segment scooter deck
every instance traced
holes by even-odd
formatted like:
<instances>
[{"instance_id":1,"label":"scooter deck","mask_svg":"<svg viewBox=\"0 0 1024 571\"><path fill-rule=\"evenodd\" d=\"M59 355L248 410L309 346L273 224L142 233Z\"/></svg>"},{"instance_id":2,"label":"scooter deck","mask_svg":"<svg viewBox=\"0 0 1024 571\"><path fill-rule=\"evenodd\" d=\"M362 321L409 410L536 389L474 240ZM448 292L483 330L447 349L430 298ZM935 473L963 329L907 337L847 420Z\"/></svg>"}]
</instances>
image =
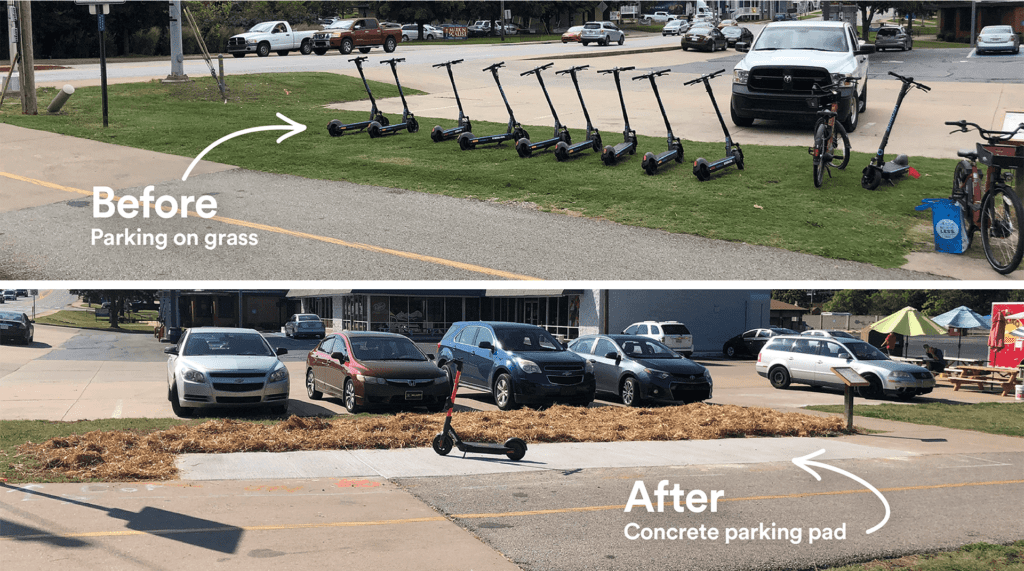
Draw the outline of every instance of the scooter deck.
<instances>
[{"instance_id":1,"label":"scooter deck","mask_svg":"<svg viewBox=\"0 0 1024 571\"><path fill-rule=\"evenodd\" d=\"M623 142L613 146L613 151L616 157L619 157L635 148L635 142Z\"/></svg>"},{"instance_id":2,"label":"scooter deck","mask_svg":"<svg viewBox=\"0 0 1024 571\"><path fill-rule=\"evenodd\" d=\"M463 442L457 446L461 452L466 452L489 453L498 454L505 454L510 449L502 444L491 443Z\"/></svg>"},{"instance_id":3,"label":"scooter deck","mask_svg":"<svg viewBox=\"0 0 1024 571\"><path fill-rule=\"evenodd\" d=\"M905 175L909 170L909 165L897 165L892 162L888 162L883 166L881 170L883 177L887 178Z\"/></svg>"},{"instance_id":4,"label":"scooter deck","mask_svg":"<svg viewBox=\"0 0 1024 571\"><path fill-rule=\"evenodd\" d=\"M556 137L549 139L530 143L529 148L532 151L541 150L555 145L562 140L560 137Z\"/></svg>"}]
</instances>

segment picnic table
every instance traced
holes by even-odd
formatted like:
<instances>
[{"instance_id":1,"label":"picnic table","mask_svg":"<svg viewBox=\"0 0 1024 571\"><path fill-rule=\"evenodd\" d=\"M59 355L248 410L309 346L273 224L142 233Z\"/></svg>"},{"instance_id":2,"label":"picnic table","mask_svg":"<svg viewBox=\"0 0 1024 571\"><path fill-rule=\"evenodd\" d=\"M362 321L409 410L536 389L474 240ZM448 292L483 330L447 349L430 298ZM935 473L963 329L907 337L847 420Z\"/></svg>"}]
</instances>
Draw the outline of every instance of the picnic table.
<instances>
[{"instance_id":1,"label":"picnic table","mask_svg":"<svg viewBox=\"0 0 1024 571\"><path fill-rule=\"evenodd\" d=\"M890 356L890 359L894 361L913 364L924 367L926 362L925 357L908 357ZM943 357L947 364L954 363L969 365L977 365L982 363L983 361L975 359L956 357Z\"/></svg>"},{"instance_id":2,"label":"picnic table","mask_svg":"<svg viewBox=\"0 0 1024 571\"><path fill-rule=\"evenodd\" d=\"M954 391L958 391L962 384L975 384L983 391L986 384L1000 385L1002 389L1001 396L1006 396L1012 393L1016 384L1021 381L1018 378L1019 370L1015 368L996 367L965 364L947 370L952 374L946 380L954 384Z\"/></svg>"}]
</instances>

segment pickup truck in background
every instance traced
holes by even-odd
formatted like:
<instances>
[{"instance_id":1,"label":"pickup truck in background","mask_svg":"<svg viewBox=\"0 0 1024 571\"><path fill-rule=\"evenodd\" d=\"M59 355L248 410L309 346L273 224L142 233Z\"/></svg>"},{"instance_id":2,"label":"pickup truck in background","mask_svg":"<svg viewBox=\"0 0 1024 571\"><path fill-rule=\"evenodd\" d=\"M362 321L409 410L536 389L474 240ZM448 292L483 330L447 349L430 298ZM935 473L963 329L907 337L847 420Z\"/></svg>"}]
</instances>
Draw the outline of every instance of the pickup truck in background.
<instances>
[{"instance_id":1,"label":"pickup truck in background","mask_svg":"<svg viewBox=\"0 0 1024 571\"><path fill-rule=\"evenodd\" d=\"M375 19L371 18L339 20L322 31L314 33L312 40L312 51L318 55L325 55L329 49L337 49L343 54L350 54L354 48L358 48L361 53L368 53L372 47L380 46L388 53L394 52L398 44L402 39L402 27L394 28L386 27Z\"/></svg>"},{"instance_id":2,"label":"pickup truck in background","mask_svg":"<svg viewBox=\"0 0 1024 571\"><path fill-rule=\"evenodd\" d=\"M293 51L299 51L302 55L307 55L312 52L312 37L317 31L294 31L289 23L284 21L269 21L257 24L244 33L230 37L227 42L227 51L237 58L243 57L248 53L255 53L260 57L267 57L272 51L284 57Z\"/></svg>"},{"instance_id":3,"label":"pickup truck in background","mask_svg":"<svg viewBox=\"0 0 1024 571\"><path fill-rule=\"evenodd\" d=\"M642 15L642 19L650 21L654 23L666 23L669 21L677 19L676 15L672 15L668 12L662 11L651 14Z\"/></svg>"}]
</instances>

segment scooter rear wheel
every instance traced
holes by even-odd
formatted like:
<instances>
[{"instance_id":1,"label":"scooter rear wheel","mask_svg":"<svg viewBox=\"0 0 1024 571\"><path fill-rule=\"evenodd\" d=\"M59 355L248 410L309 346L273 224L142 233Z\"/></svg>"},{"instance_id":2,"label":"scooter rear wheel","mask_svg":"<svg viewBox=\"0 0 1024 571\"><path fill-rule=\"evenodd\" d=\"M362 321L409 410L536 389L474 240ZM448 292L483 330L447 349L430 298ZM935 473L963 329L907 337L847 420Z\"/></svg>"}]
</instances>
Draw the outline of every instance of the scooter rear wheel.
<instances>
[{"instance_id":1,"label":"scooter rear wheel","mask_svg":"<svg viewBox=\"0 0 1024 571\"><path fill-rule=\"evenodd\" d=\"M445 456L450 453L454 444L450 436L445 435L439 432L434 438L432 442L432 448L438 455Z\"/></svg>"},{"instance_id":2,"label":"scooter rear wheel","mask_svg":"<svg viewBox=\"0 0 1024 571\"><path fill-rule=\"evenodd\" d=\"M527 450L527 445L522 439L516 438L509 438L503 445L511 450L505 453L509 459L513 461L519 461L524 457Z\"/></svg>"}]
</instances>

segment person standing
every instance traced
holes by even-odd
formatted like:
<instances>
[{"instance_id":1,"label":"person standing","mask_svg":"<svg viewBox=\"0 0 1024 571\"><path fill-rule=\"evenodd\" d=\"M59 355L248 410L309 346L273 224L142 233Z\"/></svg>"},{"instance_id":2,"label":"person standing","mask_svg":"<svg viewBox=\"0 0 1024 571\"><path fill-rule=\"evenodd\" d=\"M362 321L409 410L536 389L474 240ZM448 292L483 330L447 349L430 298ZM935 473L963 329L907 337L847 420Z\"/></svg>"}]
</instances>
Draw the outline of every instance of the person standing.
<instances>
[{"instance_id":1,"label":"person standing","mask_svg":"<svg viewBox=\"0 0 1024 571\"><path fill-rule=\"evenodd\" d=\"M883 346L886 350L887 355L891 356L898 344L898 335L894 332L890 332L884 340L883 342Z\"/></svg>"}]
</instances>

